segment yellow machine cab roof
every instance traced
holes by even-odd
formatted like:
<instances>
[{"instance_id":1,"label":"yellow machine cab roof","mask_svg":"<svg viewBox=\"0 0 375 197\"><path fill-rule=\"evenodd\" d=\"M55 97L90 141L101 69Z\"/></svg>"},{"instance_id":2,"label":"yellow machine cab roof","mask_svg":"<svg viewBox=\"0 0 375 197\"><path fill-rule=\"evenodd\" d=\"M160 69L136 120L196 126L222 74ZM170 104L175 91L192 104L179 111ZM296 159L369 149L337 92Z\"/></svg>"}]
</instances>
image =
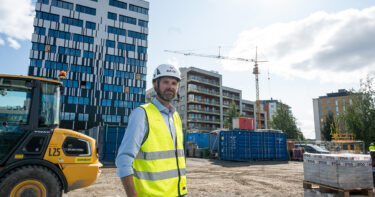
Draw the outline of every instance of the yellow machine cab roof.
<instances>
[{"instance_id":1,"label":"yellow machine cab roof","mask_svg":"<svg viewBox=\"0 0 375 197\"><path fill-rule=\"evenodd\" d=\"M14 78L23 79L29 79L43 81L57 84L62 85L62 82L61 81L53 80L45 78L36 77L28 76L16 75L0 74L0 77Z\"/></svg>"}]
</instances>

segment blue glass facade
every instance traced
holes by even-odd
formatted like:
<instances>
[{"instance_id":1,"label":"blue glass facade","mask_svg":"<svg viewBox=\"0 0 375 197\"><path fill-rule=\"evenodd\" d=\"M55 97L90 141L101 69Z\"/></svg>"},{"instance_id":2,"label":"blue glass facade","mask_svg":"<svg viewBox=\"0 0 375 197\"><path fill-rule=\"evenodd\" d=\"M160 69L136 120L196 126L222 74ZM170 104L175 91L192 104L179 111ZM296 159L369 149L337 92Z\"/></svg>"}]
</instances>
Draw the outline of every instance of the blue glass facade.
<instances>
[{"instance_id":1,"label":"blue glass facade","mask_svg":"<svg viewBox=\"0 0 375 197\"><path fill-rule=\"evenodd\" d=\"M84 130L107 124L121 126L126 126L130 112L135 108L145 102L147 52L148 42L148 11L149 3L139 0L139 5L130 4L124 0L96 1L54 0L38 0L36 4L36 16L34 20L34 32L32 38L32 47L30 55L29 75L53 79L57 79L60 71L66 71L68 79L63 79L64 92L61 97L62 107L60 127L77 130Z\"/></svg>"}]
</instances>

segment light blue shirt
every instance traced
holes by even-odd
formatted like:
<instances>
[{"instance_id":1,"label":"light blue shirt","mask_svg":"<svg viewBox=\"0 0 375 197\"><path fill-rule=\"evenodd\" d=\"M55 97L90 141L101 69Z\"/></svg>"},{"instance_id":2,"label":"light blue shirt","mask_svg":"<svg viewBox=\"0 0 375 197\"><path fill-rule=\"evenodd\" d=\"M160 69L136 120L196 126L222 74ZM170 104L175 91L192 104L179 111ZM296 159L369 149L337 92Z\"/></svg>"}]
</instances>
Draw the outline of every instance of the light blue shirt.
<instances>
[{"instance_id":1,"label":"light blue shirt","mask_svg":"<svg viewBox=\"0 0 375 197\"><path fill-rule=\"evenodd\" d=\"M121 144L118 150L116 161L116 165L118 169L117 174L120 177L125 177L133 174L133 169L132 165L134 160L138 153L142 144L145 134L149 130L148 124L147 117L143 108L139 107L134 109L130 115L128 125L124 136ZM155 98L152 102L160 112L171 134L174 143L175 145L175 137L176 135L173 118L173 113L175 112L175 108L171 105L171 112L164 106Z\"/></svg>"}]
</instances>

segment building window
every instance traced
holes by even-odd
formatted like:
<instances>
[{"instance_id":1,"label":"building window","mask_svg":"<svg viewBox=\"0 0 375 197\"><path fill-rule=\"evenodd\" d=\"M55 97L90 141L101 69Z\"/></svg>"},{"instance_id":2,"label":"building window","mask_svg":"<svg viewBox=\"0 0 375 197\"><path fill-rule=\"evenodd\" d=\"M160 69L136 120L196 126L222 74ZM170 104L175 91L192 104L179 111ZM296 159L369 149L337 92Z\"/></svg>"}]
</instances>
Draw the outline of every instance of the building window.
<instances>
[{"instance_id":1,"label":"building window","mask_svg":"<svg viewBox=\"0 0 375 197\"><path fill-rule=\"evenodd\" d=\"M127 64L135 66L146 66L146 61L144 61L132 58L127 58L126 63Z\"/></svg>"},{"instance_id":2,"label":"building window","mask_svg":"<svg viewBox=\"0 0 375 197\"><path fill-rule=\"evenodd\" d=\"M50 61L46 60L45 63L45 68L49 69L62 70L67 71L68 69L68 65L67 63L63 63L52 61Z\"/></svg>"},{"instance_id":3,"label":"building window","mask_svg":"<svg viewBox=\"0 0 375 197\"><path fill-rule=\"evenodd\" d=\"M74 4L60 0L52 0L52 1L51 5L57 7L63 8L66 9L73 10L73 6Z\"/></svg>"},{"instance_id":4,"label":"building window","mask_svg":"<svg viewBox=\"0 0 375 197\"><path fill-rule=\"evenodd\" d=\"M118 49L120 49L130 51L135 51L135 45L131 44L128 44L119 42L118 45Z\"/></svg>"},{"instance_id":5,"label":"building window","mask_svg":"<svg viewBox=\"0 0 375 197\"><path fill-rule=\"evenodd\" d=\"M148 15L148 9L141 7L130 4L129 5L129 10L140 13Z\"/></svg>"},{"instance_id":6,"label":"building window","mask_svg":"<svg viewBox=\"0 0 375 197\"><path fill-rule=\"evenodd\" d=\"M76 26L81 27L83 27L83 21L78 19L71 18L63 16L62 19L62 23L65 24Z\"/></svg>"},{"instance_id":7,"label":"building window","mask_svg":"<svg viewBox=\"0 0 375 197\"><path fill-rule=\"evenodd\" d=\"M87 66L83 66L72 64L70 68L70 71L73 72L78 72L92 74L92 67Z\"/></svg>"},{"instance_id":8,"label":"building window","mask_svg":"<svg viewBox=\"0 0 375 197\"><path fill-rule=\"evenodd\" d=\"M115 46L115 42L110 40L106 40L106 47L109 47L114 48Z\"/></svg>"},{"instance_id":9,"label":"building window","mask_svg":"<svg viewBox=\"0 0 375 197\"><path fill-rule=\"evenodd\" d=\"M116 0L110 0L109 3L109 5L120 8L125 9L127 9L127 4L123 2Z\"/></svg>"},{"instance_id":10,"label":"building window","mask_svg":"<svg viewBox=\"0 0 375 197\"><path fill-rule=\"evenodd\" d=\"M77 4L76 5L76 11L79 12L80 12L92 15L96 15L96 9L84 6Z\"/></svg>"},{"instance_id":11,"label":"building window","mask_svg":"<svg viewBox=\"0 0 375 197\"><path fill-rule=\"evenodd\" d=\"M128 36L134 38L143 40L147 40L147 34L145 34L137 32L131 31L129 29L128 34Z\"/></svg>"},{"instance_id":12,"label":"building window","mask_svg":"<svg viewBox=\"0 0 375 197\"><path fill-rule=\"evenodd\" d=\"M88 114L80 113L78 115L78 121L83 121L87 122L88 121L88 117L89 115Z\"/></svg>"},{"instance_id":13,"label":"building window","mask_svg":"<svg viewBox=\"0 0 375 197\"><path fill-rule=\"evenodd\" d=\"M105 56L105 61L113 62L117 63L121 63L124 64L125 62L124 57L111 55L107 54Z\"/></svg>"},{"instance_id":14,"label":"building window","mask_svg":"<svg viewBox=\"0 0 375 197\"><path fill-rule=\"evenodd\" d=\"M61 47L60 45L58 53L64 55L68 55L78 57L82 56L81 55L81 50L72 48Z\"/></svg>"},{"instance_id":15,"label":"building window","mask_svg":"<svg viewBox=\"0 0 375 197\"><path fill-rule=\"evenodd\" d=\"M59 15L48 13L44 12L36 11L36 18L39 18L40 19L52 21L59 22Z\"/></svg>"},{"instance_id":16,"label":"building window","mask_svg":"<svg viewBox=\"0 0 375 197\"><path fill-rule=\"evenodd\" d=\"M327 106L327 109L330 110L331 108L331 106Z\"/></svg>"},{"instance_id":17,"label":"building window","mask_svg":"<svg viewBox=\"0 0 375 197\"><path fill-rule=\"evenodd\" d=\"M117 14L109 12L108 13L108 19L117 20Z\"/></svg>"},{"instance_id":18,"label":"building window","mask_svg":"<svg viewBox=\"0 0 375 197\"><path fill-rule=\"evenodd\" d=\"M142 27L148 27L148 22L143 20L138 19L140 20L138 20L138 25Z\"/></svg>"},{"instance_id":19,"label":"building window","mask_svg":"<svg viewBox=\"0 0 375 197\"><path fill-rule=\"evenodd\" d=\"M49 0L37 0L37 3L47 4L48 5L49 4Z\"/></svg>"},{"instance_id":20,"label":"building window","mask_svg":"<svg viewBox=\"0 0 375 197\"><path fill-rule=\"evenodd\" d=\"M36 59L31 59L30 62L30 66L35 67L42 67L42 60Z\"/></svg>"},{"instance_id":21,"label":"building window","mask_svg":"<svg viewBox=\"0 0 375 197\"><path fill-rule=\"evenodd\" d=\"M111 33L119 35L126 36L126 30L124 29L114 27L110 26L108 26L108 33Z\"/></svg>"},{"instance_id":22,"label":"building window","mask_svg":"<svg viewBox=\"0 0 375 197\"><path fill-rule=\"evenodd\" d=\"M84 51L83 56L85 58L93 59L93 52L89 51Z\"/></svg>"},{"instance_id":23,"label":"building window","mask_svg":"<svg viewBox=\"0 0 375 197\"><path fill-rule=\"evenodd\" d=\"M34 30L35 34L41 35L45 35L46 31L46 29L42 27L40 27L34 26Z\"/></svg>"},{"instance_id":24,"label":"building window","mask_svg":"<svg viewBox=\"0 0 375 197\"><path fill-rule=\"evenodd\" d=\"M138 46L137 48L137 52L140 53L147 53L147 48L146 47Z\"/></svg>"},{"instance_id":25,"label":"building window","mask_svg":"<svg viewBox=\"0 0 375 197\"><path fill-rule=\"evenodd\" d=\"M127 16L119 15L119 21L131 24L136 25L136 18L129 17Z\"/></svg>"},{"instance_id":26,"label":"building window","mask_svg":"<svg viewBox=\"0 0 375 197\"><path fill-rule=\"evenodd\" d=\"M77 42L82 42L92 44L94 43L94 38L90 36L87 36L76 34L73 35L73 40Z\"/></svg>"},{"instance_id":27,"label":"building window","mask_svg":"<svg viewBox=\"0 0 375 197\"><path fill-rule=\"evenodd\" d=\"M70 40L71 34L69 32L65 32L51 29L49 29L48 32L48 36L62 39Z\"/></svg>"},{"instance_id":28,"label":"building window","mask_svg":"<svg viewBox=\"0 0 375 197\"><path fill-rule=\"evenodd\" d=\"M91 29L95 30L96 28L96 23L91 22L87 21L86 22L86 27L87 29Z\"/></svg>"}]
</instances>

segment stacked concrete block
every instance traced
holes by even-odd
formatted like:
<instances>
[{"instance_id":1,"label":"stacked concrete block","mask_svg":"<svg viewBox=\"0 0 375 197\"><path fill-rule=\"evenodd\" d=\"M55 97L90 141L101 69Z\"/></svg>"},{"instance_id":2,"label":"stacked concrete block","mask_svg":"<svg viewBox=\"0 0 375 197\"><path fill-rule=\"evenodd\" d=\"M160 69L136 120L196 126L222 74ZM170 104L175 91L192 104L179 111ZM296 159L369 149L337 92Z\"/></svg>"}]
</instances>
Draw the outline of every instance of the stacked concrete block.
<instances>
[{"instance_id":1,"label":"stacked concrete block","mask_svg":"<svg viewBox=\"0 0 375 197\"><path fill-rule=\"evenodd\" d=\"M361 188L372 188L373 184L372 170L371 161L371 157L368 155L342 154L316 154L304 153L304 180L316 183L333 187L346 189Z\"/></svg>"}]
</instances>

